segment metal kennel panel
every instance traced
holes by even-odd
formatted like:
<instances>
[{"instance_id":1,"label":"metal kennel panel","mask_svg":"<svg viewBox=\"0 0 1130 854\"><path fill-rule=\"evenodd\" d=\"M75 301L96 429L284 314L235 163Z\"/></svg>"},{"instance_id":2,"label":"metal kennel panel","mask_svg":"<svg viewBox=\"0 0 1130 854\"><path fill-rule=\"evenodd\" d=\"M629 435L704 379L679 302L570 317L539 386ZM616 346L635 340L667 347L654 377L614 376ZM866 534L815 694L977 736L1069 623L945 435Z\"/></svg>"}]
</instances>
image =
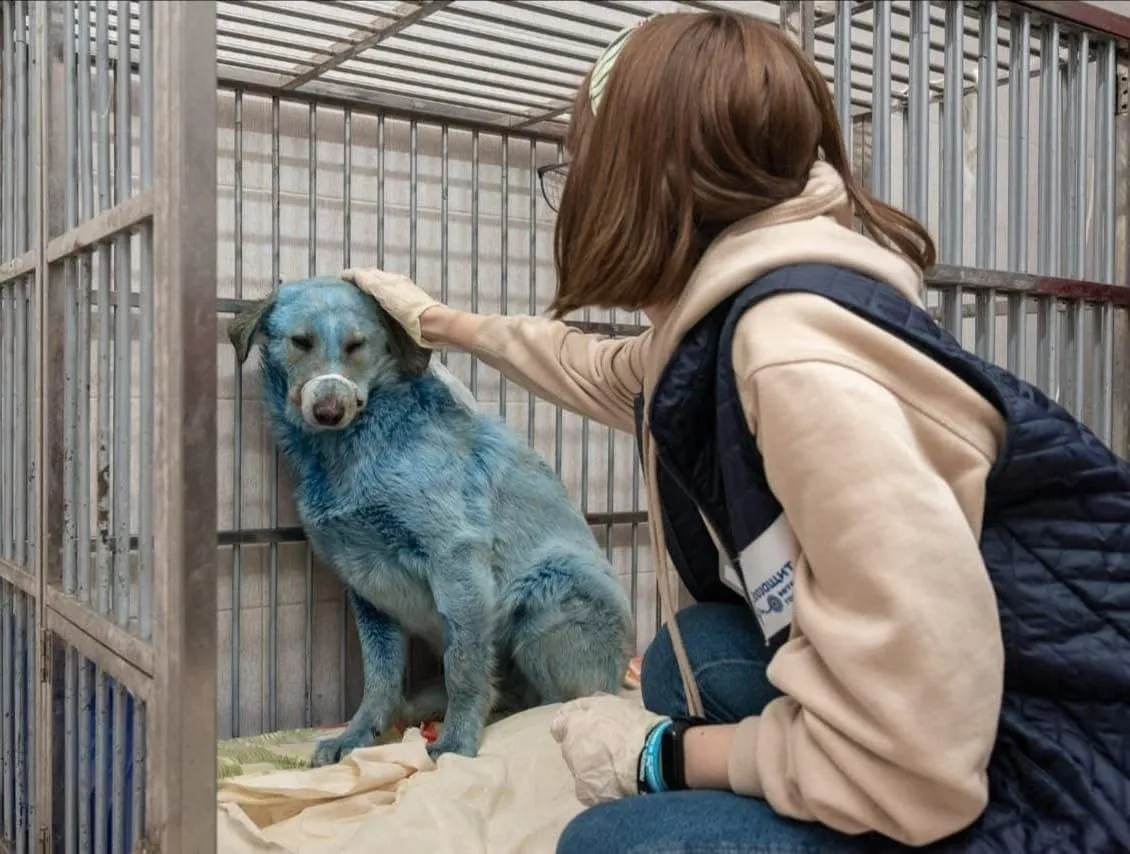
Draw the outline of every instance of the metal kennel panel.
<instances>
[{"instance_id":1,"label":"metal kennel panel","mask_svg":"<svg viewBox=\"0 0 1130 854\"><path fill-rule=\"evenodd\" d=\"M1126 46L1130 18L1086 8L1071 21L1048 12L1076 13L1089 4L1003 3L879 3L862 5L839 2L832 21L815 23L818 41L822 28L836 40L834 85L842 121L849 125L857 170L873 192L926 222L938 239L939 264L928 277L927 299L937 318L970 349L1033 382L1125 455L1130 449L1125 423L1130 394L1115 375L1127 352L1126 319L1130 306L1124 247L1127 200L1117 192L1126 182ZM858 35L875 37L869 106L853 111Z\"/></svg>"},{"instance_id":2,"label":"metal kennel panel","mask_svg":"<svg viewBox=\"0 0 1130 854\"><path fill-rule=\"evenodd\" d=\"M1118 448L1125 448L1125 394L1114 380L1117 361L1126 350L1124 292L1059 279L1125 281L1111 234L1125 220L1126 198L1115 196L1117 100L1125 59L1101 20L1073 22L1048 16L1040 3L804 2L441 2L217 3L219 78L219 310L223 319L279 281L367 263L405 272L446 302L478 312L537 312L553 293L552 214L538 196L532 167L557 162L572 93L601 49L619 29L661 11L728 8L781 24L813 55L832 89L859 175L877 194L914 213L939 237L944 262L930 276L930 308L977 351L1030 377L1082 415ZM313 560L299 526L285 472L265 433L252 364L239 371L226 341L219 342L219 711L221 736L336 722L353 712L361 683L351 618L332 574ZM475 391L483 408L504 418L552 463L589 519L635 603L639 646L646 644L659 622L637 460L631 439L533 398L465 355L451 353L444 360ZM1056 76L1088 119L1082 143L1050 148L1039 122L1043 75L1041 38L1054 30L1060 34ZM639 317L590 310L572 321L607 334L634 334ZM1054 192L1076 201L1061 217L1043 214L1038 177L1055 172ZM1041 248L1053 233L1067 247L1083 268L1041 267Z\"/></svg>"},{"instance_id":3,"label":"metal kennel panel","mask_svg":"<svg viewBox=\"0 0 1130 854\"><path fill-rule=\"evenodd\" d=\"M214 9L207 3L16 2L4 0L2 53L3 262L0 266L0 440L4 486L0 488L0 653L3 665L3 845L16 852L214 851L215 507L215 361L215 152ZM136 37L111 44L109 22L130 7L137 15Z\"/></svg>"}]
</instances>

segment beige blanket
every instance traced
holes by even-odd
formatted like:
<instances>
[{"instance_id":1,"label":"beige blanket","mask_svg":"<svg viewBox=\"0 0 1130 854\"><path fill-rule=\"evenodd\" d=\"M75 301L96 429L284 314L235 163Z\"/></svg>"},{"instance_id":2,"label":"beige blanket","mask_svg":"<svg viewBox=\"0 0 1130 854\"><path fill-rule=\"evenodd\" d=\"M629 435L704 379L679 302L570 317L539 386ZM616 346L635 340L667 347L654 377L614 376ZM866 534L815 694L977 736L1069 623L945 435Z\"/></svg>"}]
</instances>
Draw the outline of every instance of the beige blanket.
<instances>
[{"instance_id":1,"label":"beige blanket","mask_svg":"<svg viewBox=\"0 0 1130 854\"><path fill-rule=\"evenodd\" d=\"M478 758L444 755L435 764L428 758L419 729L409 729L401 742L358 750L340 764L317 769L280 771L219 781L218 852L229 854L370 854L376 850L416 854L551 854L563 826L582 809L574 794L573 780L548 729L557 705L532 709L488 726Z\"/></svg>"}]
</instances>

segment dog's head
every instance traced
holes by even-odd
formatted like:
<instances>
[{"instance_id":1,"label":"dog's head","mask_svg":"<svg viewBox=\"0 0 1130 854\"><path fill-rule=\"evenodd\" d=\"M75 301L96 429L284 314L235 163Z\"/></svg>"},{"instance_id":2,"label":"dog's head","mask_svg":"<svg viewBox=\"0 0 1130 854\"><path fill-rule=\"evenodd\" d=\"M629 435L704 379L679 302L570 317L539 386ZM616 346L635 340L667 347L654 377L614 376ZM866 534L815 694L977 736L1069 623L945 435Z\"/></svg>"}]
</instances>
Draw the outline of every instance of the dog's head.
<instances>
[{"instance_id":1,"label":"dog's head","mask_svg":"<svg viewBox=\"0 0 1130 854\"><path fill-rule=\"evenodd\" d=\"M340 430L349 426L367 404L370 393L385 384L420 375L428 368L431 352L415 344L397 323L388 316L373 298L345 280L326 277L283 284L268 297L230 320L227 332L242 365L255 341L261 337L266 370L285 380L288 411L310 430Z\"/></svg>"}]
</instances>

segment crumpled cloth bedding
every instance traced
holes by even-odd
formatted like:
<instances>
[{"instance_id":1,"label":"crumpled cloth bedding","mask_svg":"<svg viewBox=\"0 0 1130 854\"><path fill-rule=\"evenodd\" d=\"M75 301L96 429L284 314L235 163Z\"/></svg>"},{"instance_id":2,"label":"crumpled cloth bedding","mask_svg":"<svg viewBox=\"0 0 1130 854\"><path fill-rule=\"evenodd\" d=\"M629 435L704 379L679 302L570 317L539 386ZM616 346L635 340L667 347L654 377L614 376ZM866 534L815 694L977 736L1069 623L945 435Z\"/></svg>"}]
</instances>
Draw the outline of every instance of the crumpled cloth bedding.
<instances>
[{"instance_id":1,"label":"crumpled cloth bedding","mask_svg":"<svg viewBox=\"0 0 1130 854\"><path fill-rule=\"evenodd\" d=\"M220 780L218 787L218 851L224 854L372 854L379 851L418 854L552 854L562 829L582 808L575 795L574 780L549 729L559 704L537 707L488 725L476 759L444 754L435 764L427 755L425 739L418 728L410 728L400 741L358 750L337 765L314 769L277 770L266 774L248 767L252 773ZM623 695L639 700L634 686ZM292 735L281 739L288 744L298 740ZM291 746L290 754L309 754Z\"/></svg>"}]
</instances>

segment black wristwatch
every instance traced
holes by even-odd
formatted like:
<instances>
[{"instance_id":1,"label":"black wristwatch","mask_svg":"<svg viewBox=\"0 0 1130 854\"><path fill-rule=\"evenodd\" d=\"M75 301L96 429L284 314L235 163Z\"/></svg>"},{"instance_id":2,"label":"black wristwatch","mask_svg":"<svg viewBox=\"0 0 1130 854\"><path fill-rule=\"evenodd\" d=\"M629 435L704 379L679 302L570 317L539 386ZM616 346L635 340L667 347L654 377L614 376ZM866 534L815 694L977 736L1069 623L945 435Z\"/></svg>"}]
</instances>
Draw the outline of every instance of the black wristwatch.
<instances>
[{"instance_id":1,"label":"black wristwatch","mask_svg":"<svg viewBox=\"0 0 1130 854\"><path fill-rule=\"evenodd\" d=\"M671 725L663 732L660 746L662 775L665 787L669 791L685 790L687 787L685 777L684 735L689 729L708 724L705 718L673 718Z\"/></svg>"},{"instance_id":2,"label":"black wristwatch","mask_svg":"<svg viewBox=\"0 0 1130 854\"><path fill-rule=\"evenodd\" d=\"M651 747L645 746L640 755L640 764L636 769L636 781L641 793L678 792L687 788L686 765L683 748L683 738L687 731L708 722L702 717L673 717L657 726L662 728L659 733L658 751L650 737ZM657 757L659 768L654 768ZM649 784L649 779L660 785Z\"/></svg>"}]
</instances>

